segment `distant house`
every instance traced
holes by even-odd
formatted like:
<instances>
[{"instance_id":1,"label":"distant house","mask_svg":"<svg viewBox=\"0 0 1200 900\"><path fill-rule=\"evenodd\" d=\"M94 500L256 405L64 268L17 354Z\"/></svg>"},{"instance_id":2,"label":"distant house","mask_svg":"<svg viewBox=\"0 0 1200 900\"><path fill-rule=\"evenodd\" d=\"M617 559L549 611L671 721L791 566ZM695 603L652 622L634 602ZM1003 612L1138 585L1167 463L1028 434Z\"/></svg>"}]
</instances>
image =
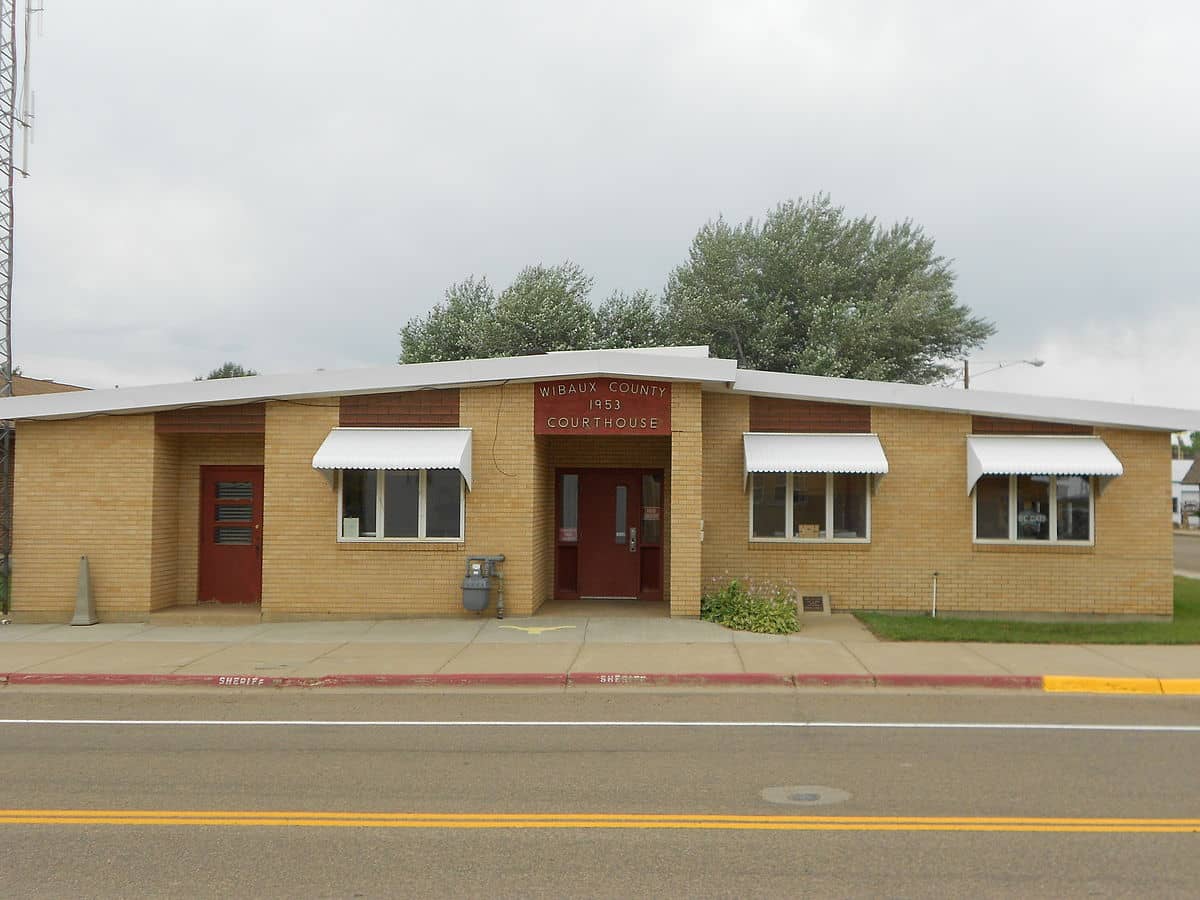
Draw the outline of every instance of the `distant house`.
<instances>
[{"instance_id":1,"label":"distant house","mask_svg":"<svg viewBox=\"0 0 1200 900\"><path fill-rule=\"evenodd\" d=\"M86 390L88 388L58 382L51 380L32 378L17 374L13 376L13 396L24 396Z\"/></svg>"},{"instance_id":2,"label":"distant house","mask_svg":"<svg viewBox=\"0 0 1200 900\"><path fill-rule=\"evenodd\" d=\"M1195 517L1200 516L1200 460L1172 460L1172 487L1173 493L1172 502L1173 520L1177 525L1183 523L1183 516L1188 515Z\"/></svg>"}]
</instances>

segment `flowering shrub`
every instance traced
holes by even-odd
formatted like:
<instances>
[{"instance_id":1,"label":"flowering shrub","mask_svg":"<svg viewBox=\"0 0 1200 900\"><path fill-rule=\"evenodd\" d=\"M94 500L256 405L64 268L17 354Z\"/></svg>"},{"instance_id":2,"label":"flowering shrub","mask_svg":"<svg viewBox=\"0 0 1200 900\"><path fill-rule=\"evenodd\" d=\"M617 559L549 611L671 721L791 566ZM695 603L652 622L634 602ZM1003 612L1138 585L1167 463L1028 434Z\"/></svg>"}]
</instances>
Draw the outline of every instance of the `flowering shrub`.
<instances>
[{"instance_id":1,"label":"flowering shrub","mask_svg":"<svg viewBox=\"0 0 1200 900\"><path fill-rule=\"evenodd\" d=\"M723 583L718 579L713 579L712 588L701 597L701 618L737 630L770 634L790 634L800 630L796 592L790 588L773 583L761 583L734 578Z\"/></svg>"}]
</instances>

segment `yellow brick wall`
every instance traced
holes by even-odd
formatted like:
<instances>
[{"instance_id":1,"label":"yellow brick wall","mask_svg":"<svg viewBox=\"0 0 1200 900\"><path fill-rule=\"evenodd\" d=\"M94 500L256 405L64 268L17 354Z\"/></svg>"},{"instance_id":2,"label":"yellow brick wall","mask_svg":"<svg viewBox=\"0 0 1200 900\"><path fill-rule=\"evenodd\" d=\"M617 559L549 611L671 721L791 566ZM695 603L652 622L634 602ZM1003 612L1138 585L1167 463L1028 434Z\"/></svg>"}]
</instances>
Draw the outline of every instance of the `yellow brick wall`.
<instances>
[{"instance_id":1,"label":"yellow brick wall","mask_svg":"<svg viewBox=\"0 0 1200 900\"><path fill-rule=\"evenodd\" d=\"M467 503L466 555L502 553L507 557L503 565L506 607L509 615L529 615L544 601L545 564L544 551L534 554L538 540L535 502L545 494L544 461L539 461L533 429L533 387L530 383L463 390L460 394L460 426L473 428L473 475L475 484ZM453 604L461 611L461 564L453 595ZM542 559L535 572L535 555Z\"/></svg>"},{"instance_id":2,"label":"yellow brick wall","mask_svg":"<svg viewBox=\"0 0 1200 900\"><path fill-rule=\"evenodd\" d=\"M178 441L175 437L156 434L154 438L152 509L150 524L151 536L151 592L149 606L152 611L175 604L179 568L180 524L177 508L178 483L180 474L178 448Z\"/></svg>"},{"instance_id":3,"label":"yellow brick wall","mask_svg":"<svg viewBox=\"0 0 1200 900\"><path fill-rule=\"evenodd\" d=\"M928 610L931 600L932 573L937 571L939 612L1171 615L1172 598L1168 436L1164 433L1102 428L1097 431L1123 463L1125 475L1108 481L1094 502L1095 547L1049 547L977 545L972 542L972 502L966 491L966 439L972 430L970 416L877 407L872 410L872 425L888 456L890 473L877 480L871 506L870 544L775 544L749 541L749 497L743 478L742 433L748 429L748 397L704 394L704 575L706 586L733 575L782 582L804 593L829 593L835 609Z\"/></svg>"},{"instance_id":4,"label":"yellow brick wall","mask_svg":"<svg viewBox=\"0 0 1200 900\"><path fill-rule=\"evenodd\" d=\"M177 470L174 530L177 537L171 548L175 555L176 578L172 588L171 604L194 605L198 598L198 569L201 466L214 465L264 465L264 436L253 434L189 434L168 436L173 444Z\"/></svg>"},{"instance_id":5,"label":"yellow brick wall","mask_svg":"<svg viewBox=\"0 0 1200 900\"><path fill-rule=\"evenodd\" d=\"M66 622L73 616L80 555L88 556L98 615L102 621L140 621L147 617L152 601L152 526L154 485L170 478L170 462L156 469L153 415L106 416L64 421L23 421L19 427L21 450L15 459L12 608L18 622ZM169 572L160 567L157 572L161 587Z\"/></svg>"},{"instance_id":6,"label":"yellow brick wall","mask_svg":"<svg viewBox=\"0 0 1200 900\"><path fill-rule=\"evenodd\" d=\"M506 604L509 615L529 615L544 598L547 582L544 553L537 559L534 502L544 494L544 458L539 461L532 430L532 388L531 384L464 389L460 396L460 425L473 429L473 488L466 496L465 542L448 543L337 543L336 536L337 495L322 474L312 469L311 458L339 417L336 400L326 407L280 402L268 403L265 455L263 619L346 617L397 617L475 615L461 610L461 582L467 556L502 553Z\"/></svg>"},{"instance_id":7,"label":"yellow brick wall","mask_svg":"<svg viewBox=\"0 0 1200 900\"><path fill-rule=\"evenodd\" d=\"M551 437L538 435L534 440L535 483L531 526L533 565L533 578L532 607L534 611L553 595L555 570L555 500L554 461L551 449Z\"/></svg>"},{"instance_id":8,"label":"yellow brick wall","mask_svg":"<svg viewBox=\"0 0 1200 900\"><path fill-rule=\"evenodd\" d=\"M668 555L665 563L669 586L669 603L672 617L699 617L702 570L701 528L705 513L702 503L702 493L705 489L704 460L708 456L702 437L702 399L699 384L677 384L672 387L672 423L670 476L671 486L667 512L668 528L667 535Z\"/></svg>"}]
</instances>

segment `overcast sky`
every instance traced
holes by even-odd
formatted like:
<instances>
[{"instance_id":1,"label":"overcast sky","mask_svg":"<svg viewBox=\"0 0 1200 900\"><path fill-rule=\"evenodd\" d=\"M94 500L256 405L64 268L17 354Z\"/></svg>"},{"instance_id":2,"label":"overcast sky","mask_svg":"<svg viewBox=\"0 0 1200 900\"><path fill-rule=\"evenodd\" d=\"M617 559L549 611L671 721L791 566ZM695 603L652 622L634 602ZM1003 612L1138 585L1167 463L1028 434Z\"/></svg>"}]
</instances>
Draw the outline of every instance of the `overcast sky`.
<instances>
[{"instance_id":1,"label":"overcast sky","mask_svg":"<svg viewBox=\"0 0 1200 900\"><path fill-rule=\"evenodd\" d=\"M1197 408L1200 364L1200 5L1193 3L748 3L452 3L177 0L51 0L32 56L37 119L31 178L18 182L13 351L26 374L100 387L189 380L228 359L270 373L394 363L400 326L438 301L447 285L474 272L503 287L523 265L575 260L596 277L596 302L615 289L661 289L700 225L719 215L739 222L785 200L824 191L851 213L919 222L954 263L961 300L999 327L975 363L1038 357L1047 363L981 374L974 386Z\"/></svg>"}]
</instances>

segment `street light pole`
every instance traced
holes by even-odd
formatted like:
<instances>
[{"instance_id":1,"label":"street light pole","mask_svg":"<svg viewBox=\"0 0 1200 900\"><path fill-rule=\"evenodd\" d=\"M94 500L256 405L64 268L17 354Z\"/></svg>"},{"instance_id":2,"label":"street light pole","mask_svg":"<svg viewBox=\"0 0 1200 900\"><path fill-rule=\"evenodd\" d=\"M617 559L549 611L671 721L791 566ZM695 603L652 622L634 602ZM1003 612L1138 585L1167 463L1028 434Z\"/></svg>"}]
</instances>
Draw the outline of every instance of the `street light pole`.
<instances>
[{"instance_id":1,"label":"street light pole","mask_svg":"<svg viewBox=\"0 0 1200 900\"><path fill-rule=\"evenodd\" d=\"M976 374L978 375L987 374L1009 366L1023 364L1029 365L1035 367L1041 367L1045 365L1045 361L1038 358L1006 361L999 361L992 367ZM970 390L970 375L969 360L963 357L962 362L962 377L964 390Z\"/></svg>"}]
</instances>

